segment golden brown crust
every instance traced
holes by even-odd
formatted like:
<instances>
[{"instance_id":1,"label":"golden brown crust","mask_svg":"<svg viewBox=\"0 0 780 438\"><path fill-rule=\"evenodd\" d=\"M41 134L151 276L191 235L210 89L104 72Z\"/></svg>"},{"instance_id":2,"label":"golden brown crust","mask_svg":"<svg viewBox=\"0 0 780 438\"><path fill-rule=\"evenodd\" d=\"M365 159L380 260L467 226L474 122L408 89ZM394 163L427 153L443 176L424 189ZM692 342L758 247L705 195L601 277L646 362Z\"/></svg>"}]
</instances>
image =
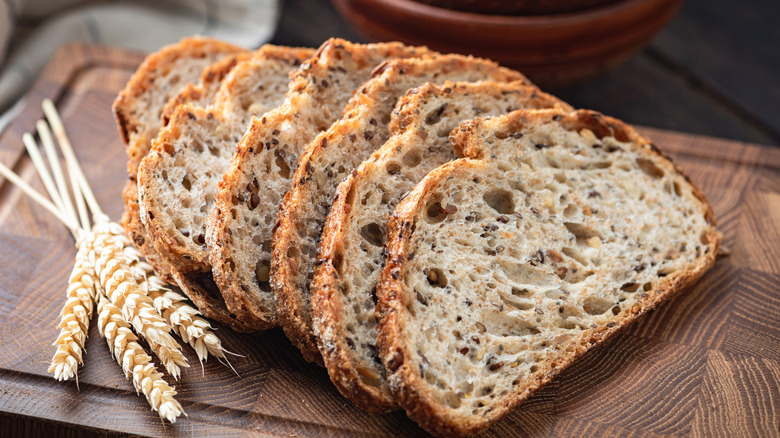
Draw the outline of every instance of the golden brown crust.
<instances>
[{"instance_id":1,"label":"golden brown crust","mask_svg":"<svg viewBox=\"0 0 780 438\"><path fill-rule=\"evenodd\" d=\"M290 340L296 344L308 360L322 361L312 326L309 302L310 280L313 269L314 255L302 251L312 227L317 227L316 234L320 234L337 184L342 180L345 172L349 172L381 145L383 127L370 124L369 117L375 117L374 121L389 114L377 113L376 108L390 104L410 87L421 85L429 80L441 82L449 78L453 80L480 79L504 82L520 81L530 83L522 74L499 66L489 61L460 55L431 55L418 58L409 58L387 61L375 70L370 80L362 84L345 109L343 117L309 144L300 158L289 189L280 206L278 225L274 235L272 263L273 290L276 297L281 324ZM367 129L373 134L370 140L363 138ZM398 84L408 84L399 89ZM345 154L352 162L346 162Z\"/></svg>"},{"instance_id":2,"label":"golden brown crust","mask_svg":"<svg viewBox=\"0 0 780 438\"><path fill-rule=\"evenodd\" d=\"M543 367L534 380L518 387L515 392L492 410L481 420L459 421L448 417L447 410L425 390L416 364L410 361L411 352L402 335L405 322L410 316L406 306L412 299L403 284L410 252L410 245L417 221L426 204L425 199L446 179L461 171L479 168L484 161L466 158L449 163L431 172L398 206L388 224L387 258L378 289L379 345L382 360L391 375L391 385L396 399L411 418L431 433L442 436L461 436L475 434L486 429L580 357L635 322L641 315L669 299L702 276L713 265L722 236L716 229L711 207L705 200L701 191L692 183L693 194L705 204L705 217L711 226L705 237L711 246L693 269L673 273L662 280L659 287L651 291L646 299L629 310L619 323L598 327L584 343L578 345L564 357L552 364L537 364ZM632 142L665 159L667 168L683 174L666 156L646 139L640 136L629 126L615 119L589 111L577 111L568 114L553 110L543 111L520 111L510 114L502 125L512 131L534 118L563 117L563 122L575 127L599 130L605 135L615 135ZM490 152L472 135L481 128L481 121L464 122L459 133L453 134L454 141L468 142L462 150L477 156Z\"/></svg>"},{"instance_id":3,"label":"golden brown crust","mask_svg":"<svg viewBox=\"0 0 780 438\"><path fill-rule=\"evenodd\" d=\"M279 325L275 303L272 309L263 309L259 296L263 293L258 284L243 284L239 275L230 265L235 265L230 247L233 229L241 227L230 215L235 200L255 178L254 171L255 161L267 154L278 154L279 159L295 158L289 169L294 169L299 155L307 142L315 137L316 133L326 129L341 114L343 102L335 106L332 101L344 95L333 91L345 85L326 80L332 75L344 79L350 74L342 66L340 71L332 64L348 58L352 70L364 72L375 66L378 58L410 57L430 52L426 49L409 47L396 43L362 45L334 38L324 43L312 58L291 74L290 87L287 100L281 107L253 121L237 148L230 167L224 175L215 199L216 206L209 220L207 239L210 245L210 254L215 278L230 310L243 320L271 326ZM311 117L314 108L318 109L317 119L321 119L317 126L311 126L298 117ZM256 208L276 210L279 205L261 205ZM306 355L307 360L317 360L317 355ZM293 133L286 126L297 128ZM278 194L281 199L286 189L286 185L284 191Z\"/></svg>"}]
</instances>

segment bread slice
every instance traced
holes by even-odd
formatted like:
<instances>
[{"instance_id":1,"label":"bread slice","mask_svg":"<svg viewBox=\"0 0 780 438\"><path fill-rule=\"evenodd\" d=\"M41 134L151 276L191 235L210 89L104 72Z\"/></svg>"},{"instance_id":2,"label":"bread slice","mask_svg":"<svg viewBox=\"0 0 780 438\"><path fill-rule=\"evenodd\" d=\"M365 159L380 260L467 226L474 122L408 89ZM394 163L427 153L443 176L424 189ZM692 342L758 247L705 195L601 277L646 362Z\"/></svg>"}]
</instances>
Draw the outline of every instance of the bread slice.
<instances>
[{"instance_id":1,"label":"bread slice","mask_svg":"<svg viewBox=\"0 0 780 438\"><path fill-rule=\"evenodd\" d=\"M465 122L451 137L460 152L478 159L460 159L433 170L398 206L388 226L387 259L378 290L379 342L380 352L395 398L422 427L436 435L466 435L485 430L576 359L700 277L713 263L721 239L713 214L701 191L658 149L622 122L590 111L541 111L516 111L506 116Z\"/></svg>"},{"instance_id":2,"label":"bread slice","mask_svg":"<svg viewBox=\"0 0 780 438\"><path fill-rule=\"evenodd\" d=\"M362 408L374 411L391 409L395 406L378 353L376 342L375 297L376 284L382 267L385 223L399 200L430 170L456 157L448 140L448 133L462 121L480 115L502 114L517 108L546 108L560 105L568 107L558 99L520 81L508 84L494 82L429 84L409 91L398 103L390 129L391 137L371 158L363 163L340 184L323 233L313 284L311 304L314 328L319 337L320 348L332 379L341 392Z\"/></svg>"},{"instance_id":3,"label":"bread slice","mask_svg":"<svg viewBox=\"0 0 780 438\"><path fill-rule=\"evenodd\" d=\"M153 149L143 161L138 174L141 217L158 253L182 276L205 278L211 271L205 239L207 217L213 206L213 201L219 180L229 164L234 151L252 117L263 114L281 104L287 90L289 73L315 52L311 49L297 49L267 45L236 65L221 84L212 104L204 108L190 103L181 103L173 113L168 124L153 142ZM261 329L266 328L247 325L247 329Z\"/></svg>"},{"instance_id":4,"label":"bread slice","mask_svg":"<svg viewBox=\"0 0 780 438\"><path fill-rule=\"evenodd\" d=\"M435 55L389 61L377 70L371 79L361 86L345 108L343 117L311 142L299 160L291 185L280 207L278 225L273 237L271 270L272 288L277 300L281 324L287 335L309 361L322 361L312 329L309 305L309 283L311 279L319 237L337 186L349 173L387 140L389 133L387 126L395 103L407 90L428 82L493 80L498 81L527 81L523 75L486 60L459 55Z\"/></svg>"},{"instance_id":5,"label":"bread slice","mask_svg":"<svg viewBox=\"0 0 780 438\"><path fill-rule=\"evenodd\" d=\"M375 66L388 59L418 56L430 52L424 48L408 47L398 43L361 45L338 39L330 39L319 48L316 55L291 76L290 88L284 103L278 108L252 121L235 154L216 195L216 207L209 219L207 237L214 277L230 310L241 319L253 325L270 327L278 324L275 299L270 287L270 267L272 234L280 200L289 187L296 163L306 144L338 118L355 89L370 76Z\"/></svg>"}]
</instances>

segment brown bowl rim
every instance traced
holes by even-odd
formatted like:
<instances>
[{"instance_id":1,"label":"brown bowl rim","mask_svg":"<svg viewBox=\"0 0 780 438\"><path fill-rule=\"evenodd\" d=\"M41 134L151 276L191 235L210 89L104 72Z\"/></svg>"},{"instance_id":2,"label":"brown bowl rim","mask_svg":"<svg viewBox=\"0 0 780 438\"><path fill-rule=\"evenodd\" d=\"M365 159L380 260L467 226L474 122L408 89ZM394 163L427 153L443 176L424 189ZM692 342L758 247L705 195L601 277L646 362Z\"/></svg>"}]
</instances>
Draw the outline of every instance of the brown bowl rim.
<instances>
[{"instance_id":1,"label":"brown bowl rim","mask_svg":"<svg viewBox=\"0 0 780 438\"><path fill-rule=\"evenodd\" d=\"M442 21L446 21L466 25L479 25L512 27L523 26L562 26L600 20L623 10L629 10L653 3L659 0L618 0L612 3L579 11L556 14L533 15L527 16L518 16L483 14L453 10L430 5L410 0L373 0L388 7L421 17L426 16Z\"/></svg>"}]
</instances>

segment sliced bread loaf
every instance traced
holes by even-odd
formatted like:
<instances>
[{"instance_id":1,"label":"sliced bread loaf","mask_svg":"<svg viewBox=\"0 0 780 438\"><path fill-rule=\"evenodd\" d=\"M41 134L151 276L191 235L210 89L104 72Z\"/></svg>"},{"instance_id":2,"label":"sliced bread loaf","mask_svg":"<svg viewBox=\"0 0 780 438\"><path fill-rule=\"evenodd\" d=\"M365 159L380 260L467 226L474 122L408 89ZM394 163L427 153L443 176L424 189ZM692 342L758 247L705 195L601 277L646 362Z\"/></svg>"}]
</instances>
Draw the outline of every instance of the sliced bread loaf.
<instances>
[{"instance_id":1,"label":"sliced bread loaf","mask_svg":"<svg viewBox=\"0 0 780 438\"><path fill-rule=\"evenodd\" d=\"M308 361L322 361L312 329L309 305L309 289L319 237L337 186L351 171L387 140L389 133L387 126L395 103L408 89L430 82L491 80L505 82L526 80L521 74L501 67L491 61L458 55L434 55L417 58L400 59L387 62L376 71L371 79L362 85L346 106L343 117L314 139L300 158L289 189L280 207L277 228L274 234L271 273L272 288L277 300L281 325L292 342L300 348Z\"/></svg>"},{"instance_id":2,"label":"sliced bread loaf","mask_svg":"<svg viewBox=\"0 0 780 438\"><path fill-rule=\"evenodd\" d=\"M248 59L239 63L223 81L212 103L204 108L188 102L180 104L171 116L170 121L153 142L153 148L143 161L138 173L142 218L157 247L173 267L184 272L210 270L205 242L206 218L211 209L218 182L228 165L235 149L253 116L261 115L279 106L284 99L288 86L288 74L313 54L312 50L270 46L265 46Z\"/></svg>"},{"instance_id":3,"label":"sliced bread loaf","mask_svg":"<svg viewBox=\"0 0 780 438\"><path fill-rule=\"evenodd\" d=\"M147 57L142 63L115 100L113 110L121 137L127 145L129 179L123 191L123 199L127 208L121 222L130 239L159 275L168 282L176 283L167 264L156 252L139 217L138 194L136 179L138 166L147 153L162 124L161 115L164 105L184 87L197 80L200 74L203 80L210 78L201 73L217 61L221 70L212 70L211 78L216 77L215 73L224 70L227 64L221 60L246 53L243 49L211 38L194 37L182 39L179 43L167 46Z\"/></svg>"},{"instance_id":4,"label":"sliced bread loaf","mask_svg":"<svg viewBox=\"0 0 780 438\"><path fill-rule=\"evenodd\" d=\"M431 172L397 207L388 226L387 257L378 291L379 347L394 395L411 418L436 435L474 435L492 424L576 359L700 277L713 264L721 237L715 228L713 214L701 191L657 148L620 121L589 111L516 111L507 116L464 123L451 137L460 152L479 159L458 159Z\"/></svg>"},{"instance_id":5,"label":"sliced bread loaf","mask_svg":"<svg viewBox=\"0 0 780 438\"><path fill-rule=\"evenodd\" d=\"M448 140L448 133L462 121L480 115L502 114L517 108L548 108L558 105L569 106L521 81L508 84L496 82L428 84L409 91L399 102L390 128L392 136L370 159L364 162L340 184L322 236L318 261L315 271L311 301L313 322L331 378L340 390L357 405L368 410L386 410L395 406L378 353L376 342L375 295L377 281L382 268L384 239L386 222L399 200L430 170L456 157Z\"/></svg>"},{"instance_id":6,"label":"sliced bread loaf","mask_svg":"<svg viewBox=\"0 0 780 438\"><path fill-rule=\"evenodd\" d=\"M141 217L158 253L177 271L183 276L202 278L211 271L205 237L207 217L214 204L213 200L219 180L229 164L236 146L253 116L261 115L281 104L287 91L289 73L314 53L312 49L298 49L266 45L247 59L238 63L222 82L212 104L204 108L188 103L181 103L154 141L152 150L142 162L138 175ZM262 329L267 327L249 325L249 329Z\"/></svg>"},{"instance_id":7,"label":"sliced bread loaf","mask_svg":"<svg viewBox=\"0 0 780 438\"><path fill-rule=\"evenodd\" d=\"M369 78L373 69L387 59L411 57L431 52L426 49L405 46L399 43L360 45L337 39L330 39L320 47L316 55L291 76L290 89L283 104L278 108L252 121L238 147L216 195L216 207L209 219L207 237L214 277L230 310L241 319L254 325L274 326L278 324L275 299L271 291L270 276L271 242L279 204L290 183L297 161L306 144L338 118L352 94L362 82Z\"/></svg>"}]
</instances>

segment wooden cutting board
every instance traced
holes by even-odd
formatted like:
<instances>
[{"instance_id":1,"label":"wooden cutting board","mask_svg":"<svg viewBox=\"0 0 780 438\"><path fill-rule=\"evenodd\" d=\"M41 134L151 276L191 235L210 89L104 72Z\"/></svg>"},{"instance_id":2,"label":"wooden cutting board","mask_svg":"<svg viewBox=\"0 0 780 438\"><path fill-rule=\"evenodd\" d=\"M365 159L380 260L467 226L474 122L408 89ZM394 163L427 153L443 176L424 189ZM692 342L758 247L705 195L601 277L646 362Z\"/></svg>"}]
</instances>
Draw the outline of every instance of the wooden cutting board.
<instances>
[{"instance_id":1,"label":"wooden cutting board","mask_svg":"<svg viewBox=\"0 0 780 438\"><path fill-rule=\"evenodd\" d=\"M484 436L723 435L761 436L780 435L780 149L650 129L640 130L669 153L703 189L713 206L731 255L719 259L715 267L691 289L652 312L630 329L574 365L490 430ZM80 369L78 387L75 382L56 382L46 371L58 331L56 327L75 253L73 242L65 228L4 180L0 179L0 407L2 421L42 424L85 432L112 431L151 436L196 435L246 435L251 432L276 436L425 436L402 412L371 416L350 405L332 386L324 369L306 362L278 329L259 335L241 335L224 328L218 332L227 348L242 356L231 359L237 373L213 360L201 368L193 352L186 354L191 365L176 385L180 400L189 416L172 425L164 425L124 377L92 324L84 367ZM23 132L33 131L43 97L52 98L59 108L79 158L102 206L117 221L123 209L120 193L126 177L126 157L111 115L111 103L143 57L114 49L76 45L61 49L38 81L23 112L0 139L0 159L42 191L20 139Z\"/></svg>"}]
</instances>

